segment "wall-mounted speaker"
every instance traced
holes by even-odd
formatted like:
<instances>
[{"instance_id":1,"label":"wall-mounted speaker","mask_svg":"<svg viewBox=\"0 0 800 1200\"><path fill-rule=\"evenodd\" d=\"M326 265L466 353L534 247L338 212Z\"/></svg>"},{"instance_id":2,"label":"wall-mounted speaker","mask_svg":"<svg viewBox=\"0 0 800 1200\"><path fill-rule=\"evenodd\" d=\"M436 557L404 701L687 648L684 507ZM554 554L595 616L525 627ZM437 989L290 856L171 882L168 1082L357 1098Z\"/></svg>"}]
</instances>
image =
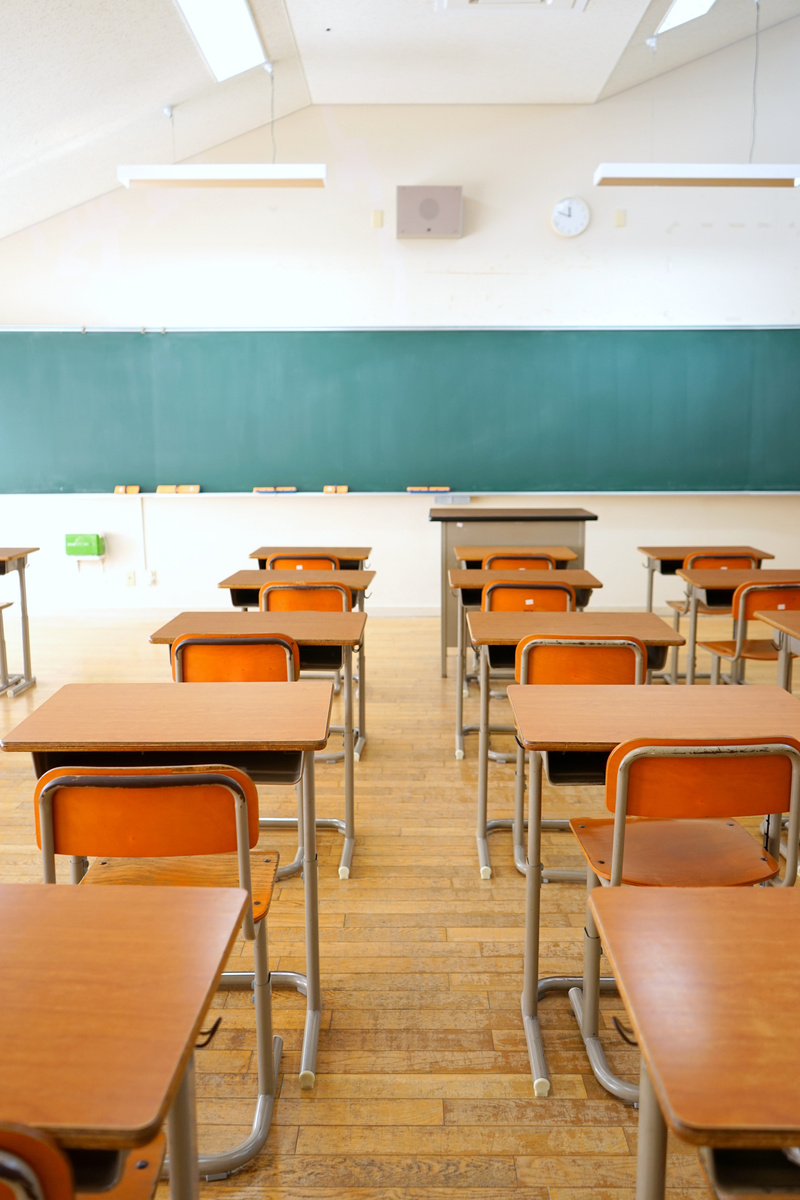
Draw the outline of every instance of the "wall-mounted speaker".
<instances>
[{"instance_id":1,"label":"wall-mounted speaker","mask_svg":"<svg viewBox=\"0 0 800 1200\"><path fill-rule=\"evenodd\" d=\"M462 186L397 186L397 238L460 238L462 231Z\"/></svg>"}]
</instances>

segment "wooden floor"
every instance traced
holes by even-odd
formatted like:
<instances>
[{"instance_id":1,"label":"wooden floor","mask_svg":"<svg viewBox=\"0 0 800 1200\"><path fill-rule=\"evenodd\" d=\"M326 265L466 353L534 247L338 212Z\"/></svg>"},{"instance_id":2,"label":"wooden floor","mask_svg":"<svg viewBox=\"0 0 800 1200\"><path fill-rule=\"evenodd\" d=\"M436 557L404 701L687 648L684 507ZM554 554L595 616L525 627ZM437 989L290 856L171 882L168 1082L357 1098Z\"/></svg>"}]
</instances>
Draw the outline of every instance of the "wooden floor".
<instances>
[{"instance_id":1,"label":"wooden floor","mask_svg":"<svg viewBox=\"0 0 800 1200\"><path fill-rule=\"evenodd\" d=\"M492 837L493 880L479 880L475 842L476 744L470 737L465 762L453 757L453 681L439 676L438 620L371 620L368 632L368 747L356 771L357 840L351 880L338 880L339 837L319 834L323 1017L316 1088L301 1094L297 1081L304 1001L284 991L274 994L275 1028L284 1038L281 1090L268 1147L251 1166L226 1181L201 1185L206 1198L235 1195L298 1200L443 1200L450 1195L466 1200L626 1200L634 1194L636 1113L605 1094L593 1080L566 997L547 998L541 1014L553 1083L550 1098L534 1099L521 1020L523 879L514 869L508 833ZM0 730L8 730L64 682L169 679L166 648L149 646L147 636L167 614L136 613L33 621L34 663L40 685L18 700L0 698ZM211 1048L197 1052L201 1146L211 1150L235 1143L249 1124L254 1086L254 1012L248 995L229 993L216 1000L223 1022ZM26 756L0 755L0 879L39 882L40 870L33 832L31 763ZM580 973L584 899L582 886L557 884L544 889L542 973ZM271 965L285 969L304 969L301 881L280 884L269 917ZM708 1197L693 1150L673 1143L668 1180L670 1199ZM600 789L547 789L544 815L603 812ZM342 815L342 764L317 770L318 814ZM603 1001L608 1053L615 1070L635 1078L637 1052L620 1041L609 1023L620 1002ZM513 766L490 766L491 815L511 815ZM567 834L544 836L544 859L552 865L580 865ZM294 793L263 788L263 809L291 816ZM269 833L263 837L292 857L291 837ZM757 682L775 682L774 666L749 672ZM729 622L715 618L702 628L724 636ZM466 719L478 720L474 687ZM11 666L19 655L10 635Z\"/></svg>"}]
</instances>

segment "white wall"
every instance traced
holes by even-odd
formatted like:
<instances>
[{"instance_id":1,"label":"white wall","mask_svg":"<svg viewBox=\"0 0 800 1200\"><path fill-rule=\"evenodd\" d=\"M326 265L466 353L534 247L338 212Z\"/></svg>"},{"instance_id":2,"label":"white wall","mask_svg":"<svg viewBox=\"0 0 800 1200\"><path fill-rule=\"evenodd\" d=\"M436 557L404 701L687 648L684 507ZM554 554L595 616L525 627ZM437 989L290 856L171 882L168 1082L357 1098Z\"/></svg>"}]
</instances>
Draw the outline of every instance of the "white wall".
<instances>
[{"instance_id":1,"label":"white wall","mask_svg":"<svg viewBox=\"0 0 800 1200\"><path fill-rule=\"evenodd\" d=\"M800 196L791 190L591 189L592 172L599 161L644 158L747 160L753 43L749 40L593 107L377 107L309 108L278 123L279 158L328 162L331 184L324 192L118 191L0 241L0 325L199 327L725 325L796 324L800 310ZM0 541L42 545L30 569L31 607L207 605L224 602L214 585L263 541L371 542L378 571L371 611L434 611L438 605L438 529L427 523L428 499L403 497L201 497L145 497L148 565L158 573L156 588L142 587L141 502L111 496L0 497ZM643 542L709 540L751 542L777 554L777 565L799 566L797 498L774 497L549 496L527 502L584 505L601 515L588 532L587 565L605 581L604 606L641 604L645 575L634 547ZM800 108L800 19L769 30L762 40L756 161L800 161L800 126L786 117ZM460 183L465 189L465 235L460 241L398 242L393 235L395 185L399 183ZM573 241L560 240L548 227L552 203L573 193L586 197L594 213L589 231ZM63 555L64 532L105 532L110 536L108 562L78 567ZM268 141L263 130L220 147L220 160L263 159ZM385 228L371 229L372 209L385 210ZM628 224L617 229L613 213L623 207ZM125 586L128 570L137 571L137 587ZM0 581L2 597L14 583Z\"/></svg>"}]
</instances>

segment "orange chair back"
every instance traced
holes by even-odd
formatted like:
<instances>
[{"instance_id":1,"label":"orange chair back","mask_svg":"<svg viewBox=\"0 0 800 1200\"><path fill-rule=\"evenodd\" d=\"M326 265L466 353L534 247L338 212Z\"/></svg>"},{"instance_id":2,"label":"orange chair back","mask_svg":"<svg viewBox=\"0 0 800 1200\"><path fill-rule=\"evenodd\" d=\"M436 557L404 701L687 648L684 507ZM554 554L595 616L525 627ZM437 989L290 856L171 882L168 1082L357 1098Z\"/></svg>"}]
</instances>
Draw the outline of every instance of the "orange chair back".
<instances>
[{"instance_id":1,"label":"orange chair back","mask_svg":"<svg viewBox=\"0 0 800 1200\"><path fill-rule=\"evenodd\" d=\"M38 782L34 798L37 845L42 846L40 796L52 805L55 854L113 857L161 857L223 853L237 850L234 798L222 779L227 779L246 801L249 843L252 848L259 838L257 789L248 775L232 766L102 767L56 768L44 774ZM80 786L59 785L59 781L76 778L97 780ZM131 781L128 786L112 783L123 778ZM204 781L202 777L217 776L218 781Z\"/></svg>"},{"instance_id":2,"label":"orange chair back","mask_svg":"<svg viewBox=\"0 0 800 1200\"><path fill-rule=\"evenodd\" d=\"M299 649L297 643L286 635L278 634L260 637L249 634L226 634L222 635L186 635L175 640L171 648L173 678L179 682L282 682L297 679L299 672Z\"/></svg>"},{"instance_id":3,"label":"orange chair back","mask_svg":"<svg viewBox=\"0 0 800 1200\"><path fill-rule=\"evenodd\" d=\"M350 588L345 585L335 584L305 584L299 582L295 584L266 584L261 587L259 594L259 607L262 611L279 612L306 611L333 612L352 611L352 593Z\"/></svg>"},{"instance_id":4,"label":"orange chair back","mask_svg":"<svg viewBox=\"0 0 800 1200\"><path fill-rule=\"evenodd\" d=\"M267 559L267 569L282 570L336 570L340 569L339 559L335 556L328 554L310 554L299 556L289 556L274 554Z\"/></svg>"},{"instance_id":5,"label":"orange chair back","mask_svg":"<svg viewBox=\"0 0 800 1200\"><path fill-rule=\"evenodd\" d=\"M481 607L483 611L529 612L572 611L575 607L575 592L571 586L563 584L529 584L512 582L490 583L483 588Z\"/></svg>"},{"instance_id":6,"label":"orange chair back","mask_svg":"<svg viewBox=\"0 0 800 1200\"><path fill-rule=\"evenodd\" d=\"M721 569L737 570L750 569L758 569L759 560L750 555L733 555L729 554L723 555L694 554L687 557L682 564L684 569L710 570Z\"/></svg>"},{"instance_id":7,"label":"orange chair back","mask_svg":"<svg viewBox=\"0 0 800 1200\"><path fill-rule=\"evenodd\" d=\"M27 1168L38 1182L44 1200L72 1200L74 1189L72 1170L69 1161L53 1140L42 1131L17 1124L3 1123L0 1127L0 1150L21 1160L22 1171ZM13 1200L15 1193L3 1181L3 1172L0 1170L0 1200ZM24 1179L15 1179L24 1194L33 1194Z\"/></svg>"},{"instance_id":8,"label":"orange chair back","mask_svg":"<svg viewBox=\"0 0 800 1200\"><path fill-rule=\"evenodd\" d=\"M757 739L722 740L713 743L716 752L702 756L682 757L672 756L639 758L631 764L628 773L626 815L665 818L733 818L789 811L791 797L792 763L787 755L771 754L733 757L724 755L724 747L785 743L800 753L800 743L791 738L773 737ZM606 771L606 806L615 812L621 762L627 754L642 747L709 746L708 740L636 739L617 746L608 759Z\"/></svg>"},{"instance_id":9,"label":"orange chair back","mask_svg":"<svg viewBox=\"0 0 800 1200\"><path fill-rule=\"evenodd\" d=\"M756 611L789 610L800 610L800 574L795 585L763 585L745 584L737 588L733 595L732 610L734 622L740 620L749 621Z\"/></svg>"},{"instance_id":10,"label":"orange chair back","mask_svg":"<svg viewBox=\"0 0 800 1200\"><path fill-rule=\"evenodd\" d=\"M634 638L623 639L631 645L619 645L620 638L592 637L591 642L609 641L608 645L586 645L586 639L576 635L561 635L551 638L544 635L534 635L522 640L517 646L515 660L515 677L518 683L539 685L634 684L644 679L647 657L646 645ZM563 645L547 642L568 643ZM526 646L531 648L525 653Z\"/></svg>"},{"instance_id":11,"label":"orange chair back","mask_svg":"<svg viewBox=\"0 0 800 1200\"><path fill-rule=\"evenodd\" d=\"M501 554L494 554L483 558L482 569L509 570L539 570L556 569L556 561L552 556L545 554L521 554L517 555Z\"/></svg>"}]
</instances>

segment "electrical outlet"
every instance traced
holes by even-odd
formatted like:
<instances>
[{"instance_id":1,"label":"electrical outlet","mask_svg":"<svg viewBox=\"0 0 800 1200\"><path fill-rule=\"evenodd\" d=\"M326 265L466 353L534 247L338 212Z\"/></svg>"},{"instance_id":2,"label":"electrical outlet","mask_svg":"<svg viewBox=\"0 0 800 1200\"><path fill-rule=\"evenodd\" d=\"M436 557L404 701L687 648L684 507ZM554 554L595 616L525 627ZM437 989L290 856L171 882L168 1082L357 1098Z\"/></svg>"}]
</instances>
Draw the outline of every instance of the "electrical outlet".
<instances>
[{"instance_id":1,"label":"electrical outlet","mask_svg":"<svg viewBox=\"0 0 800 1200\"><path fill-rule=\"evenodd\" d=\"M135 571L128 571L126 574L126 583L128 587L134 587L136 584L136 576Z\"/></svg>"},{"instance_id":2,"label":"electrical outlet","mask_svg":"<svg viewBox=\"0 0 800 1200\"><path fill-rule=\"evenodd\" d=\"M145 572L145 582L147 586L157 586L157 574L155 570L149 570Z\"/></svg>"}]
</instances>

